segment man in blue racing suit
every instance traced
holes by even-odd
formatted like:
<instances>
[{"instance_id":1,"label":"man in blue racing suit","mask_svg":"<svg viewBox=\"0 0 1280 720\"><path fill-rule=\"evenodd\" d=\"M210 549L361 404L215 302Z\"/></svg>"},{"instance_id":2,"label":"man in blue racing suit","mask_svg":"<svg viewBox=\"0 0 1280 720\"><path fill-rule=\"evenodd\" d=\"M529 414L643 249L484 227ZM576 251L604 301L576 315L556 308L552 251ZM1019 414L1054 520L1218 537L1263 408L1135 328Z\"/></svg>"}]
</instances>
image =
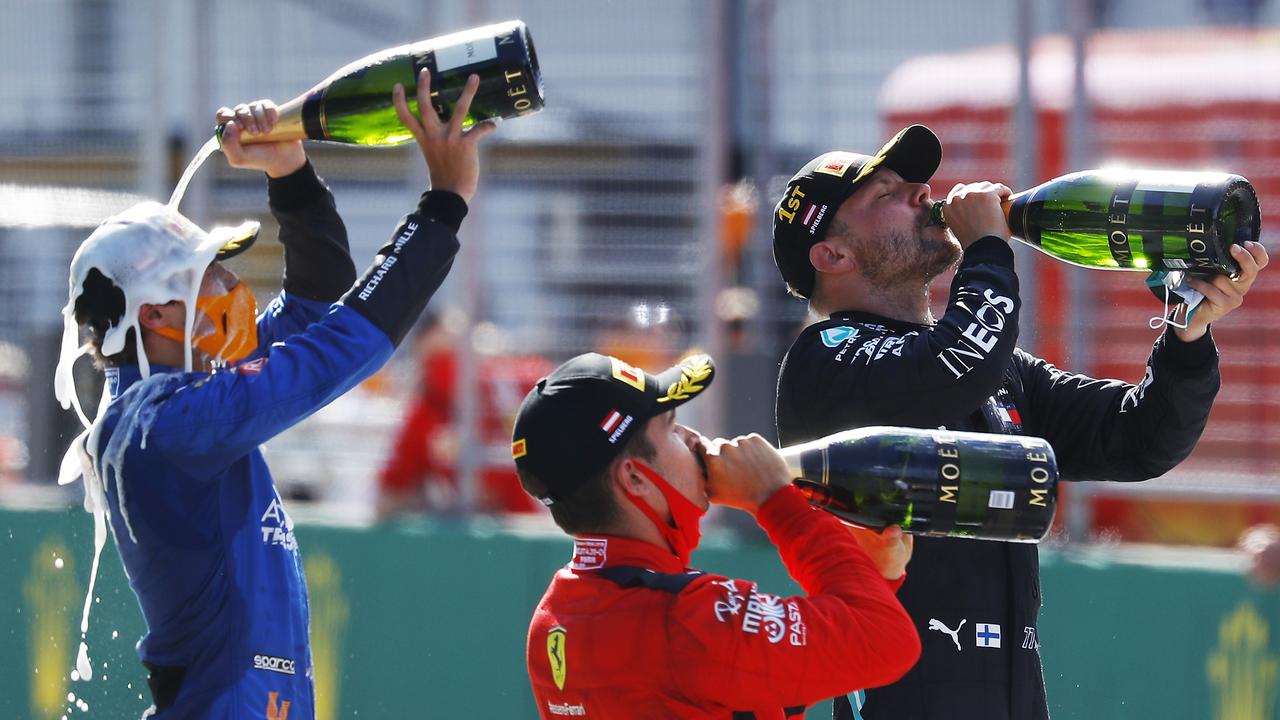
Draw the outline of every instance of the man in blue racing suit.
<instances>
[{"instance_id":1,"label":"man in blue racing suit","mask_svg":"<svg viewBox=\"0 0 1280 720\"><path fill-rule=\"evenodd\" d=\"M261 101L218 111L226 126L223 149L231 166L265 171L271 212L278 221L286 257L283 290L255 321L252 295L220 261L243 249L252 238L205 232L169 208L148 202L105 221L82 245L72 262L65 349L83 326L108 383L97 419L71 450L81 458L89 506L107 515L125 568L149 629L137 649L147 669L157 718L314 718L307 590L292 525L258 446L311 414L374 373L390 356L446 276L459 246L455 236L478 182L477 143L494 128L486 122L465 133L460 127L479 84L473 75L448 123L431 112L412 114L399 86L392 96L398 115L417 140L434 183L358 281L332 196L313 170L299 141L243 145L240 138L270 130L278 118L273 104ZM75 392L66 387L76 352L63 353L58 394L66 406ZM430 108L430 75L419 76L418 107Z\"/></svg>"}]
</instances>

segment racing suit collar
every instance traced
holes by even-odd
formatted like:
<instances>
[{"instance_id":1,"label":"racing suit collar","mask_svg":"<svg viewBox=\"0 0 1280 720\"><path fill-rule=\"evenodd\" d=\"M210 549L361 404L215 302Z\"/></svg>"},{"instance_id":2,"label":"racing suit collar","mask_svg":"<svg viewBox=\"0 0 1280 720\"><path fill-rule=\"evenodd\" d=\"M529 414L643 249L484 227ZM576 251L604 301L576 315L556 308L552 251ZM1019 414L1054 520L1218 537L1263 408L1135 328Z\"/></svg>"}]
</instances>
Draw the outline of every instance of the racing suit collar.
<instances>
[{"instance_id":1,"label":"racing suit collar","mask_svg":"<svg viewBox=\"0 0 1280 720\"><path fill-rule=\"evenodd\" d=\"M869 324L881 325L893 330L904 331L917 330L921 328L926 328L931 326L891 318L869 312L857 310L842 310L831 313L828 319L822 322L842 321Z\"/></svg>"},{"instance_id":2,"label":"racing suit collar","mask_svg":"<svg viewBox=\"0 0 1280 720\"><path fill-rule=\"evenodd\" d=\"M577 572L587 572L613 566L623 566L640 567L663 573L675 574L684 572L686 567L675 554L668 549L643 541L625 537L609 535L574 536L574 556L568 568Z\"/></svg>"},{"instance_id":3,"label":"racing suit collar","mask_svg":"<svg viewBox=\"0 0 1280 720\"><path fill-rule=\"evenodd\" d=\"M142 379L140 367L134 364L106 368L105 372L107 387L112 398L116 398L134 384ZM152 363L150 367L151 374L184 372L182 368Z\"/></svg>"}]
</instances>

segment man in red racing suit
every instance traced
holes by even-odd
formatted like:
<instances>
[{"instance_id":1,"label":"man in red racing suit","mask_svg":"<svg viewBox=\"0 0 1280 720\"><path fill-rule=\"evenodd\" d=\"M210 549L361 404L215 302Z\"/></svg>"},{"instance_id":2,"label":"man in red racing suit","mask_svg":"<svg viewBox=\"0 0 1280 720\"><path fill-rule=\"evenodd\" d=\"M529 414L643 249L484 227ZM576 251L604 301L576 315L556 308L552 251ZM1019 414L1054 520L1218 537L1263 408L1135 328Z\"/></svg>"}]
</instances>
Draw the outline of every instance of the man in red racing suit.
<instances>
[{"instance_id":1,"label":"man in red racing suit","mask_svg":"<svg viewBox=\"0 0 1280 720\"><path fill-rule=\"evenodd\" d=\"M759 435L712 441L675 422L675 409L710 384L714 370L709 356L693 356L656 377L608 356L586 354L570 360L536 385L524 401L515 424L513 453L524 488L549 507L558 525L575 538L573 561L556 574L533 616L528 636L527 667L542 718L780 718L802 716L808 704L858 688L880 686L900 678L918 658L920 641L894 594L911 551L911 540L896 527L858 540L835 518L812 508L792 485L783 458ZM709 501L754 514L807 596L781 597L760 591L755 583L707 574L687 567Z\"/></svg>"}]
</instances>

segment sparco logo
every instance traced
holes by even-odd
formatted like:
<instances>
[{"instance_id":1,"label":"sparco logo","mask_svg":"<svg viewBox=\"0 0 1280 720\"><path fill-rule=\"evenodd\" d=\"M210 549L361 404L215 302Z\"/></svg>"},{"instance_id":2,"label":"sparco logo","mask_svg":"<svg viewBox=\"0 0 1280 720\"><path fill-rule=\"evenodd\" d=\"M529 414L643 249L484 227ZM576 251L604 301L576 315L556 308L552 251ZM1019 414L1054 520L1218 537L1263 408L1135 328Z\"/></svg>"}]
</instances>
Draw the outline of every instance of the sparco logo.
<instances>
[{"instance_id":1,"label":"sparco logo","mask_svg":"<svg viewBox=\"0 0 1280 720\"><path fill-rule=\"evenodd\" d=\"M259 654L256 654L253 659L253 663L254 669L274 672L284 674L295 675L295 661L289 658Z\"/></svg>"}]
</instances>

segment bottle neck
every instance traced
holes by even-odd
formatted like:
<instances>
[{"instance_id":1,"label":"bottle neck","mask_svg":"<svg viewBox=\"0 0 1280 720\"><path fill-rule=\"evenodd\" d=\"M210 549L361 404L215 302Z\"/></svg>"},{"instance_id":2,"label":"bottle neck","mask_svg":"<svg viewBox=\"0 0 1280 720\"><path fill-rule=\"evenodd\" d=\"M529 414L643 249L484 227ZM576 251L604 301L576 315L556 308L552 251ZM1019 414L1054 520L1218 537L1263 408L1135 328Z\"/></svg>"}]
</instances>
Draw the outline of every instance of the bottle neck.
<instances>
[{"instance_id":1,"label":"bottle neck","mask_svg":"<svg viewBox=\"0 0 1280 720\"><path fill-rule=\"evenodd\" d=\"M798 447L785 448L781 449L780 453L786 463L789 475L792 480L799 479L804 477L802 462L801 457L803 450L806 446L796 446Z\"/></svg>"},{"instance_id":2,"label":"bottle neck","mask_svg":"<svg viewBox=\"0 0 1280 720\"><path fill-rule=\"evenodd\" d=\"M240 145L249 145L308 139L304 126L302 109L306 98L305 93L289 101L278 107L278 118L276 124L270 132L256 135L242 135L240 139ZM214 131L220 147L225 125L219 125Z\"/></svg>"},{"instance_id":3,"label":"bottle neck","mask_svg":"<svg viewBox=\"0 0 1280 720\"><path fill-rule=\"evenodd\" d=\"M880 427L861 427L847 430L796 445L780 448L779 452L785 460L791 479L805 479L815 482L822 482L828 449L834 445L855 443L863 439L883 432L888 428Z\"/></svg>"},{"instance_id":4,"label":"bottle neck","mask_svg":"<svg viewBox=\"0 0 1280 720\"><path fill-rule=\"evenodd\" d=\"M929 225L946 227L945 212L946 201L940 200L934 202L931 208ZM1011 213L1014 209L1016 203L1020 206L1019 201L1028 196L1033 190L1028 190L1016 194L1001 202L1001 207L1007 223L1010 222Z\"/></svg>"}]
</instances>

